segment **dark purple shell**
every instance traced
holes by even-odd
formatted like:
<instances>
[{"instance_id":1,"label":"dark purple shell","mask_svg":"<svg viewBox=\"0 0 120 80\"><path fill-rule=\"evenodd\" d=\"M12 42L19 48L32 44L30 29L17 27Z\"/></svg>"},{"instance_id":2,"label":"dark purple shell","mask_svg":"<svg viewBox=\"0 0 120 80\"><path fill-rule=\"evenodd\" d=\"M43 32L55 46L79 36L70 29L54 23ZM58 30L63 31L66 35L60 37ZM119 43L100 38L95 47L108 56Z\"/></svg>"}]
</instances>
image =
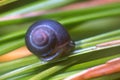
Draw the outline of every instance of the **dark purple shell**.
<instances>
[{"instance_id":1,"label":"dark purple shell","mask_svg":"<svg viewBox=\"0 0 120 80\"><path fill-rule=\"evenodd\" d=\"M26 34L26 44L29 50L43 60L46 61L52 60L57 58L60 57L64 56L68 54L68 52L72 50L74 46L74 43L72 42L70 37L66 30L63 28L61 24L53 20L43 20L39 21L32 25L28 30Z\"/></svg>"}]
</instances>

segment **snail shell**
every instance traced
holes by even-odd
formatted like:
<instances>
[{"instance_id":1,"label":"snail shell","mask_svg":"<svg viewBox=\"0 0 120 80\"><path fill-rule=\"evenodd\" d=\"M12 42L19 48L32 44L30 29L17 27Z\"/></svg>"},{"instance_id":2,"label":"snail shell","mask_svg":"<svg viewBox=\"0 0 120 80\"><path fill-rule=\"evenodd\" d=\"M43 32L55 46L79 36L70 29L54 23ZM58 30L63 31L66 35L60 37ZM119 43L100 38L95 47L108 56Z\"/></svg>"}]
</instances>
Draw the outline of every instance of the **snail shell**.
<instances>
[{"instance_id":1,"label":"snail shell","mask_svg":"<svg viewBox=\"0 0 120 80\"><path fill-rule=\"evenodd\" d=\"M45 61L47 61L59 58L63 56L69 55L68 54L74 47L74 43L71 39L69 35L65 29L63 28L61 24L53 20L42 20L40 21L39 21L32 25L28 30L26 34L25 41L26 39L26 44L29 50L33 53L40 58Z\"/></svg>"}]
</instances>

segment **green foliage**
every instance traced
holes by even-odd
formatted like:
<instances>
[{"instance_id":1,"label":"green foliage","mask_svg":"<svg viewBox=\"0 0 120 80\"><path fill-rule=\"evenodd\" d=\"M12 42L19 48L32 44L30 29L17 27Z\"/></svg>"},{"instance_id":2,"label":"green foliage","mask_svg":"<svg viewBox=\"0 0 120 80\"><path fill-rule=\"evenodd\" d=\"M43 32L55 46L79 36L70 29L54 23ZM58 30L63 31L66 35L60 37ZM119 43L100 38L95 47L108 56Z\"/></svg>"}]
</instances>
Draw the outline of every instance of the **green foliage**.
<instances>
[{"instance_id":1,"label":"green foliage","mask_svg":"<svg viewBox=\"0 0 120 80\"><path fill-rule=\"evenodd\" d=\"M102 64L111 59L115 58L120 57L119 52L120 54L120 45L114 45L97 48L95 48L96 45L102 43L114 40L119 40L120 38L119 33L120 35L120 28L119 30L120 24L120 16L119 18L120 12L120 3L114 3L101 6L97 6L93 7L73 10L68 10L64 11L64 10L57 11L52 8L57 8L62 6L65 5L76 2L75 0L46 0L44 1L38 0L31 3L23 6L18 8L18 7L12 10L12 9L6 12L1 14L0 23L0 55L6 54L6 53L25 45L24 40L25 34L27 29L34 21L44 19L52 19L57 20L61 23L63 24L70 34L73 40L75 40L75 45L76 43L75 49L72 53L72 54L66 57L60 59L60 60L48 62L43 62L38 59L34 55L15 60L13 61L0 63L0 80L43 80L47 79L52 80L57 80L62 79L66 77L91 67L101 64ZM31 12L36 12L44 10L47 12L46 13L27 17L22 16L17 18L12 19L8 16L19 16L24 14L28 14ZM116 79L120 77L118 76L120 73L115 73L117 74L113 74L93 79L91 80L107 80L111 79L112 80ZM6 18L7 15L8 19L4 20L2 20L2 18ZM5 0L3 1L7 1L9 0Z\"/></svg>"}]
</instances>

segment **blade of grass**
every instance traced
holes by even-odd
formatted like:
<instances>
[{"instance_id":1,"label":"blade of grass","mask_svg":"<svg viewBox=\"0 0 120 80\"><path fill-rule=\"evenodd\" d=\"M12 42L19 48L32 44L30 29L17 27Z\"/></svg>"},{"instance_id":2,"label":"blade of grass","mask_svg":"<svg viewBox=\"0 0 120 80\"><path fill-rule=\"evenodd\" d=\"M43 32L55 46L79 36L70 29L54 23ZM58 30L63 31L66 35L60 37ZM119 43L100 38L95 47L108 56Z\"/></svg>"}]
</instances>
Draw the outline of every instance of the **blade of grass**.
<instances>
[{"instance_id":1,"label":"blade of grass","mask_svg":"<svg viewBox=\"0 0 120 80\"><path fill-rule=\"evenodd\" d=\"M24 36L26 32L25 30L22 30L14 32L4 35L5 36L1 36L0 41L0 43L11 40L14 40L21 37L25 37Z\"/></svg>"},{"instance_id":2,"label":"blade of grass","mask_svg":"<svg viewBox=\"0 0 120 80\"><path fill-rule=\"evenodd\" d=\"M103 59L93 60L93 61L86 62L81 64L78 64L67 69L60 71L62 72L62 74L59 73L56 73L60 75L52 76L52 78L51 77L49 77L50 80L58 80L58 79L62 79L73 74L81 71L79 71L96 65L101 64L107 61L106 61L114 58L116 58L120 56L120 54L117 54L118 55L110 56L110 57L102 58ZM16 76L15 78L13 77L13 78L10 78L10 80L12 79L15 79L15 80L24 80L25 79L26 80L27 77L27 80L30 78L32 78L30 76L34 77L33 76L36 76L33 74L32 75L29 75L22 77L19 78L19 76ZM30 73L33 73L33 72L30 72ZM73 70L72 68L74 68ZM64 71L65 73L63 73ZM77 70L77 71L74 71ZM73 71L71 72L71 71ZM63 75L65 75L63 76ZM72 70L71 70L72 69ZM70 72L69 71L70 71ZM16 79L15 79L16 78ZM48 78L47 79L48 79Z\"/></svg>"},{"instance_id":3,"label":"blade of grass","mask_svg":"<svg viewBox=\"0 0 120 80\"><path fill-rule=\"evenodd\" d=\"M79 72L88 68L101 64L105 63L105 62L114 58L120 57L120 54L119 54L112 56L108 57L95 60L87 62L74 65L66 69L61 71L62 74L58 73L58 75L56 74L55 76L51 76L50 80L60 80L64 78Z\"/></svg>"},{"instance_id":4,"label":"blade of grass","mask_svg":"<svg viewBox=\"0 0 120 80\"><path fill-rule=\"evenodd\" d=\"M91 55L92 53L93 56L89 58L89 60L88 61L98 59L96 58L100 58L104 56L105 57L106 56L107 58L108 54L110 57L113 53L114 56L116 54L112 52L111 51L109 52L110 49L106 50L98 51L93 52L95 51L91 51L91 54L89 52L85 52L87 53L89 54L86 54L86 56L85 55L85 53L83 55L84 55L83 57L82 54L83 53L80 53L81 55L78 56L79 53L76 54L77 56L63 62L62 63L52 67L46 70L45 70L42 72L36 75L32 78L29 80L37 80L41 79L42 80L43 79L44 80L44 78L48 77L57 72L65 68L78 62L78 61L82 62L86 61L85 62L88 60L87 59L85 60L85 57L86 57L92 56ZM120 52L120 51L116 50L117 49L117 47L114 48L112 48L112 51L114 51L114 50L119 52L118 53ZM102 55L100 54L99 56L99 53L104 53L104 55ZM105 51L107 52L104 52Z\"/></svg>"},{"instance_id":5,"label":"blade of grass","mask_svg":"<svg viewBox=\"0 0 120 80\"><path fill-rule=\"evenodd\" d=\"M4 74L3 73L11 71L18 68L32 64L39 61L39 59L37 57L33 56L29 56L27 57L26 57L12 61L8 62L0 63L0 74ZM9 69L8 67L9 65ZM13 67L13 65L14 65L14 66Z\"/></svg>"},{"instance_id":6,"label":"blade of grass","mask_svg":"<svg viewBox=\"0 0 120 80\"><path fill-rule=\"evenodd\" d=\"M47 63L44 64L40 62L36 62L36 63L30 65L20 68L17 69L5 74L1 75L0 79L5 79L15 76L19 74L24 74L29 72L34 71L38 68L37 67L40 67L46 64ZM39 68L39 69L40 69L41 68Z\"/></svg>"},{"instance_id":7,"label":"blade of grass","mask_svg":"<svg viewBox=\"0 0 120 80\"><path fill-rule=\"evenodd\" d=\"M12 25L0 26L0 35L2 36L6 36L7 34L11 34L15 32L19 32L19 33L23 31L21 30L26 31L27 30L29 26L33 24L33 22L28 22L28 23L14 24Z\"/></svg>"},{"instance_id":8,"label":"blade of grass","mask_svg":"<svg viewBox=\"0 0 120 80\"><path fill-rule=\"evenodd\" d=\"M36 75L29 79L30 80L42 80L46 77L48 77L48 76L53 74L58 71L71 65L77 61L73 61L73 60L72 58L71 62L67 61L65 61L59 64L48 69L43 71L43 72L40 73ZM67 65L66 66L66 64L67 64ZM65 65L65 66L64 67L64 65Z\"/></svg>"},{"instance_id":9,"label":"blade of grass","mask_svg":"<svg viewBox=\"0 0 120 80\"><path fill-rule=\"evenodd\" d=\"M116 37L112 37L107 39L99 40L88 43L79 45L80 46L76 46L76 48L81 48L79 47L84 48L96 45L97 44L104 43L102 42L107 42L115 40L119 40L120 38L120 36L114 36Z\"/></svg>"},{"instance_id":10,"label":"blade of grass","mask_svg":"<svg viewBox=\"0 0 120 80\"><path fill-rule=\"evenodd\" d=\"M18 76L14 76L16 77L9 78L9 80L27 80L36 75L37 74L32 74L28 73L30 74L25 74Z\"/></svg>"},{"instance_id":11,"label":"blade of grass","mask_svg":"<svg viewBox=\"0 0 120 80\"><path fill-rule=\"evenodd\" d=\"M6 42L8 43L1 44L0 49L0 55L2 55L8 52L18 48L24 45L24 39L23 38L21 39L15 39L17 40Z\"/></svg>"},{"instance_id":12,"label":"blade of grass","mask_svg":"<svg viewBox=\"0 0 120 80\"><path fill-rule=\"evenodd\" d=\"M85 8L81 9L83 8L73 10L69 10L54 12L52 12L48 14L43 15L42 17L47 18L48 17L52 17L50 16L55 17L61 16L59 17L63 18L70 18L72 15L72 17L82 15L84 15L96 12L101 11L109 10L112 9L120 7L119 1L118 3L113 3L100 6L91 7ZM62 15L63 14L65 15Z\"/></svg>"},{"instance_id":13,"label":"blade of grass","mask_svg":"<svg viewBox=\"0 0 120 80\"><path fill-rule=\"evenodd\" d=\"M2 6L16 1L18 0L1 0L0 2L0 6Z\"/></svg>"},{"instance_id":14,"label":"blade of grass","mask_svg":"<svg viewBox=\"0 0 120 80\"><path fill-rule=\"evenodd\" d=\"M108 57L98 59L91 61L90 61L84 63L80 63L80 65L78 61L78 64L71 66L63 71L63 72L67 72L72 71L81 70L95 66L102 64L109 60L120 57L120 54L115 54L117 55L113 55Z\"/></svg>"},{"instance_id":15,"label":"blade of grass","mask_svg":"<svg viewBox=\"0 0 120 80\"><path fill-rule=\"evenodd\" d=\"M65 21L65 19L61 21L59 21L63 24L67 25L71 23L75 23L80 22L78 23L85 21L99 18L112 16L119 15L120 13L120 8L117 8L109 10L99 12L93 13L86 15L82 16L84 15L75 17L67 18Z\"/></svg>"},{"instance_id":16,"label":"blade of grass","mask_svg":"<svg viewBox=\"0 0 120 80\"><path fill-rule=\"evenodd\" d=\"M84 39L79 42L80 41L76 42L76 44L83 43L81 44L86 43L87 43L99 40L105 39L111 37L116 36L120 34L120 30L113 30L115 31L111 31L103 34L98 35L88 38Z\"/></svg>"},{"instance_id":17,"label":"blade of grass","mask_svg":"<svg viewBox=\"0 0 120 80\"><path fill-rule=\"evenodd\" d=\"M78 25L71 25L71 26L70 30L71 29L69 32L71 36L74 40L84 39L90 37L97 36L95 35L101 34L112 31L118 29L119 29L120 25L119 27L120 23L119 22L120 18L116 16L113 17L103 18L92 20L86 22L80 23ZM73 26L75 27L72 28L72 26Z\"/></svg>"},{"instance_id":18,"label":"blade of grass","mask_svg":"<svg viewBox=\"0 0 120 80\"><path fill-rule=\"evenodd\" d=\"M120 58L116 58L114 59L113 59L109 61L108 61L103 64L96 66L95 66L91 68L89 68L82 72L80 72L76 74L66 78L63 80L75 80L73 79L78 80L79 79L80 80L84 80L82 79L87 80L88 80L92 78L95 78L101 76L108 75L113 73L120 72L119 67L120 69L120 63L119 65L120 59Z\"/></svg>"},{"instance_id":19,"label":"blade of grass","mask_svg":"<svg viewBox=\"0 0 120 80\"><path fill-rule=\"evenodd\" d=\"M70 1L62 0L57 1L55 0L48 0L44 1L37 1L27 5L21 7L7 12L0 15L2 16L0 17L5 16L12 16L21 14L31 12L38 10L48 9L60 6L74 1L75 0L68 0ZM46 7L46 5L47 5L47 6Z\"/></svg>"},{"instance_id":20,"label":"blade of grass","mask_svg":"<svg viewBox=\"0 0 120 80\"><path fill-rule=\"evenodd\" d=\"M76 71L73 71L64 73L54 76L53 77L48 79L49 80L63 80L64 78L74 74L80 72L80 70Z\"/></svg>"}]
</instances>

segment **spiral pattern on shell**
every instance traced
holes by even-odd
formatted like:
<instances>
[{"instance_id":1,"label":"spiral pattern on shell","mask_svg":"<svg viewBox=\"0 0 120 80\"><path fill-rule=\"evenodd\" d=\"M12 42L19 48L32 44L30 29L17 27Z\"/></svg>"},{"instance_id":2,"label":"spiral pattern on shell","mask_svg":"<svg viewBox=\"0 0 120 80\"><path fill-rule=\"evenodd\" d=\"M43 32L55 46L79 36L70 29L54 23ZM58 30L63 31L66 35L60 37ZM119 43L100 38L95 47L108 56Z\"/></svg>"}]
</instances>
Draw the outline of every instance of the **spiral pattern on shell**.
<instances>
[{"instance_id":1,"label":"spiral pattern on shell","mask_svg":"<svg viewBox=\"0 0 120 80\"><path fill-rule=\"evenodd\" d=\"M26 44L29 50L43 60L46 61L52 60L57 58L60 57L67 55L68 52L71 51L74 46L74 44L66 30L63 28L61 24L53 20L42 20L40 21L39 21L32 25L28 30L26 34Z\"/></svg>"}]
</instances>

